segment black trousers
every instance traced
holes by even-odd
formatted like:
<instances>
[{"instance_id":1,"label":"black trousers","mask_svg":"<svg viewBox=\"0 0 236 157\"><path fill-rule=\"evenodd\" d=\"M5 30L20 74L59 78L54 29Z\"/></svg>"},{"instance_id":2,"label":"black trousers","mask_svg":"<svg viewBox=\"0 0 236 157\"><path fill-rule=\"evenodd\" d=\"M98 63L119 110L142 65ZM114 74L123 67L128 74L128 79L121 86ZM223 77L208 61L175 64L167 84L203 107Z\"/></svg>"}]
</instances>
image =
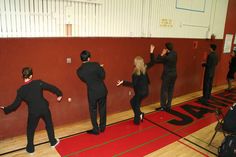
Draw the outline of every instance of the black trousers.
<instances>
[{"instance_id":1,"label":"black trousers","mask_svg":"<svg viewBox=\"0 0 236 157\"><path fill-rule=\"evenodd\" d=\"M160 99L161 107L164 108L169 108L170 110L171 106L172 98L173 98L174 88L175 82L177 77L175 76L170 76L166 77L163 77L162 80L161 88L160 97L161 101Z\"/></svg>"},{"instance_id":2,"label":"black trousers","mask_svg":"<svg viewBox=\"0 0 236 157\"><path fill-rule=\"evenodd\" d=\"M213 80L213 76L210 76L206 74L204 74L204 78L203 89L203 99L206 100L210 99L211 95Z\"/></svg>"},{"instance_id":3,"label":"black trousers","mask_svg":"<svg viewBox=\"0 0 236 157\"><path fill-rule=\"evenodd\" d=\"M100 127L101 130L105 130L106 126L106 96L104 97L102 97L98 99L89 98L89 109L91 121L93 128L93 129L95 132L99 132L99 127ZM100 119L100 121L99 126L98 128L97 117L97 108L98 108Z\"/></svg>"},{"instance_id":4,"label":"black trousers","mask_svg":"<svg viewBox=\"0 0 236 157\"><path fill-rule=\"evenodd\" d=\"M147 96L145 95L138 95L136 93L130 101L131 106L134 113L134 122L135 124L139 124L140 122L140 117L141 113L142 113L140 109L142 100Z\"/></svg>"},{"instance_id":5,"label":"black trousers","mask_svg":"<svg viewBox=\"0 0 236 157\"><path fill-rule=\"evenodd\" d=\"M51 116L51 113L49 109L48 110L43 112L44 113L38 114L40 115L29 114L28 118L27 131L27 144L26 149L28 153L34 152L34 137L35 131L37 127L39 120L42 118L45 124L49 140L50 144L52 145L56 144L57 140L55 138L53 124Z\"/></svg>"}]
</instances>

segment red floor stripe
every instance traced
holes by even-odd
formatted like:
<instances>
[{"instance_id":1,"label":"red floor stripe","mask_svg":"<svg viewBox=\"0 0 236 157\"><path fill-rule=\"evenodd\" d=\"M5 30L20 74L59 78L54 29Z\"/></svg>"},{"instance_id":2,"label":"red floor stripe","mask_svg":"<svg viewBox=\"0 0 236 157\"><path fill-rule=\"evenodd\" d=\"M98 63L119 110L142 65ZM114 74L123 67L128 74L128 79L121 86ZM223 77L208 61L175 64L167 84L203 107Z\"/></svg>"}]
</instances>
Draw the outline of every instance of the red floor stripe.
<instances>
[{"instance_id":1,"label":"red floor stripe","mask_svg":"<svg viewBox=\"0 0 236 157\"><path fill-rule=\"evenodd\" d=\"M93 156L99 152L99 156L106 157L114 156L119 153L124 152L130 149L132 149L140 145L141 146L146 144L144 143L148 143L152 140L156 138L159 139L163 139L167 136L171 134L162 129L155 126L153 126L153 127L137 134L129 134L131 135L124 138L118 139L115 141L111 141L107 142L107 144L100 146L97 147L93 149L81 152L82 151L75 152L72 156L72 157L79 156L84 157Z\"/></svg>"},{"instance_id":2,"label":"red floor stripe","mask_svg":"<svg viewBox=\"0 0 236 157\"><path fill-rule=\"evenodd\" d=\"M142 131L151 126L151 127L154 125L146 121L141 125L138 126L133 124L132 120L131 120L120 123L110 126L108 126L105 132L106 133L101 133L101 134L97 136L95 135L89 135L85 133L69 138L61 140L60 144L57 147L58 152L63 156L70 153L74 152L78 150L83 149L97 145L102 144L106 142L126 135L132 133Z\"/></svg>"},{"instance_id":3,"label":"red floor stripe","mask_svg":"<svg viewBox=\"0 0 236 157\"><path fill-rule=\"evenodd\" d=\"M151 123L146 120L141 125L137 126L133 124L132 120L129 120L116 124L107 127L106 131L98 136L93 135L83 134L62 140L60 144L57 149L61 156L90 156L101 156L105 157L110 156L143 156L152 152L180 139L216 121L214 113L209 113L205 114L203 118L199 119L194 117L181 108L181 105L186 104L190 104L196 106L204 106L197 103L196 100L191 100L193 101L186 102L180 105L174 106L173 109L180 112L185 114L193 118L194 120L192 123L184 126L176 126L172 124L168 123L168 121L177 118L173 115L165 112L154 112L150 114L145 115L145 118L150 120L159 125L167 129L167 131ZM172 131L178 135L171 134L168 129ZM227 111L227 108L221 108Z\"/></svg>"}]
</instances>

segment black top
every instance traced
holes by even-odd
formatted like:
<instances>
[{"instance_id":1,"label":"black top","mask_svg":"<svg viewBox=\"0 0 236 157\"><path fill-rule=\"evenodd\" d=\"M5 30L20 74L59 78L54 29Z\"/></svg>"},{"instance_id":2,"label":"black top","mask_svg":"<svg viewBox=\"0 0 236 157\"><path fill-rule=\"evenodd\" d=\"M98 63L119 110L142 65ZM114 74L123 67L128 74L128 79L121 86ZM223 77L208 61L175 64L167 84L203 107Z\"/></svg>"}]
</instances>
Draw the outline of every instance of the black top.
<instances>
[{"instance_id":1,"label":"black top","mask_svg":"<svg viewBox=\"0 0 236 157\"><path fill-rule=\"evenodd\" d=\"M128 86L133 88L136 95L139 95L144 96L148 95L149 90L148 86L150 83L149 78L147 73L145 74L139 74L141 75L133 74L132 77L132 82L126 81L124 79L123 86ZM145 65L147 65L147 69L148 69L154 64L151 62L149 63Z\"/></svg>"},{"instance_id":2,"label":"black top","mask_svg":"<svg viewBox=\"0 0 236 157\"><path fill-rule=\"evenodd\" d=\"M234 132L235 134L236 130L236 124L235 126L236 120L236 106L235 106L230 109L228 111L224 118L223 126L223 130L230 132Z\"/></svg>"},{"instance_id":3,"label":"black top","mask_svg":"<svg viewBox=\"0 0 236 157\"><path fill-rule=\"evenodd\" d=\"M167 55L161 56L160 54L155 58L153 53L152 52L150 56L151 62L156 63L161 63L165 66L164 67L162 74L162 79L164 79L166 77L176 77L177 75L176 67L177 61L177 53L175 51L171 51L166 54Z\"/></svg>"},{"instance_id":4,"label":"black top","mask_svg":"<svg viewBox=\"0 0 236 157\"><path fill-rule=\"evenodd\" d=\"M62 92L56 87L40 80L32 80L32 81L28 83L21 86L17 91L17 95L14 102L10 105L4 108L4 111L6 114L11 112L17 109L20 105L22 101L24 101L28 104L28 108L29 114L39 114L45 111L46 110L48 110L48 102L43 96L43 90L47 90L50 91L58 96L62 96Z\"/></svg>"},{"instance_id":5,"label":"black top","mask_svg":"<svg viewBox=\"0 0 236 157\"><path fill-rule=\"evenodd\" d=\"M77 74L80 79L84 82L85 82L87 86L88 94L89 98L95 98L95 99L103 97L107 95L107 89L104 83L105 76L105 72L103 68L98 63L94 62L85 62L87 63L83 63L77 70Z\"/></svg>"},{"instance_id":6,"label":"black top","mask_svg":"<svg viewBox=\"0 0 236 157\"><path fill-rule=\"evenodd\" d=\"M216 52L213 51L208 54L206 63L203 64L203 65L205 68L205 74L208 76L213 77L215 72L216 65L218 64L218 57Z\"/></svg>"},{"instance_id":7,"label":"black top","mask_svg":"<svg viewBox=\"0 0 236 157\"><path fill-rule=\"evenodd\" d=\"M235 56L231 58L229 65L229 69L235 72L236 72L236 56Z\"/></svg>"}]
</instances>

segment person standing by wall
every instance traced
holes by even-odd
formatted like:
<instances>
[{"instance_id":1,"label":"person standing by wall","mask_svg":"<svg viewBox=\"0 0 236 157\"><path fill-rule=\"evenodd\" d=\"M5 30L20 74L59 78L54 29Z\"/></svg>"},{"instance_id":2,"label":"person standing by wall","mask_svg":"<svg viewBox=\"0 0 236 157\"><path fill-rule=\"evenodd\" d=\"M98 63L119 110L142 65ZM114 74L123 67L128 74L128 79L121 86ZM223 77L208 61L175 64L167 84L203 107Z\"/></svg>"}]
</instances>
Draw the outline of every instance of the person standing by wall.
<instances>
[{"instance_id":1,"label":"person standing by wall","mask_svg":"<svg viewBox=\"0 0 236 157\"><path fill-rule=\"evenodd\" d=\"M93 129L86 132L89 134L99 135L99 132L104 132L106 127L106 106L107 94L108 92L104 82L105 76L105 72L102 66L96 62L90 62L91 55L89 51L85 50L81 52L80 56L82 63L82 64L77 70L77 76L87 85L88 95L89 109L91 121L93 128ZM97 107L99 112L100 118L100 123L98 128L97 117Z\"/></svg>"},{"instance_id":2,"label":"person standing by wall","mask_svg":"<svg viewBox=\"0 0 236 157\"><path fill-rule=\"evenodd\" d=\"M134 113L134 124L138 125L139 123L140 125L140 119L142 122L144 118L144 114L140 109L142 100L146 97L147 97L149 92L149 88L148 86L150 82L146 70L151 67L152 63L145 64L143 58L139 56L138 56L134 58L134 65L135 65L132 76L132 82L127 81L123 80L118 80L117 82L117 86L123 85L124 86L132 87L134 90L134 95L130 101L130 103Z\"/></svg>"},{"instance_id":3,"label":"person standing by wall","mask_svg":"<svg viewBox=\"0 0 236 157\"><path fill-rule=\"evenodd\" d=\"M234 74L236 71L236 50L232 50L234 51L231 53L231 57L232 56L230 61L229 64L229 70L227 74L227 78L228 88L227 87L226 91L230 91L232 88L232 82L234 79Z\"/></svg>"},{"instance_id":4,"label":"person standing by wall","mask_svg":"<svg viewBox=\"0 0 236 157\"><path fill-rule=\"evenodd\" d=\"M218 64L218 57L216 51L217 46L214 44L210 44L210 52L207 57L207 59L205 63L202 63L202 66L205 68L203 84L203 95L199 100L199 102L203 103L207 103L211 96L211 92L212 88L213 80L215 72L216 65Z\"/></svg>"},{"instance_id":5,"label":"person standing by wall","mask_svg":"<svg viewBox=\"0 0 236 157\"><path fill-rule=\"evenodd\" d=\"M28 153L32 153L35 151L34 144L34 133L40 119L42 118L46 125L47 134L48 134L49 141L52 147L54 147L59 143L59 139L56 139L54 133L54 129L48 102L43 96L43 90L47 90L57 95L57 101L61 101L62 97L62 92L56 87L40 80L32 80L33 76L33 73L32 68L28 67L24 67L22 71L23 81L24 79L24 85L23 85L18 89L17 94L17 95L14 102L10 105L6 107L1 106L0 108L7 114L17 109L20 105L22 101L26 102L28 106L28 111L27 136L27 143L26 150Z\"/></svg>"},{"instance_id":6,"label":"person standing by wall","mask_svg":"<svg viewBox=\"0 0 236 157\"><path fill-rule=\"evenodd\" d=\"M171 111L171 105L173 96L175 81L176 83L177 75L176 67L177 61L177 53L174 51L173 44L169 42L165 43L165 48L163 49L161 54L159 54L155 59L154 54L155 45L151 45L151 49L150 51L151 55L150 56L151 62L164 65L164 67L161 78L162 80L160 95L160 99L161 109L162 110L169 112ZM156 110L159 110L159 108L156 108Z\"/></svg>"}]
</instances>

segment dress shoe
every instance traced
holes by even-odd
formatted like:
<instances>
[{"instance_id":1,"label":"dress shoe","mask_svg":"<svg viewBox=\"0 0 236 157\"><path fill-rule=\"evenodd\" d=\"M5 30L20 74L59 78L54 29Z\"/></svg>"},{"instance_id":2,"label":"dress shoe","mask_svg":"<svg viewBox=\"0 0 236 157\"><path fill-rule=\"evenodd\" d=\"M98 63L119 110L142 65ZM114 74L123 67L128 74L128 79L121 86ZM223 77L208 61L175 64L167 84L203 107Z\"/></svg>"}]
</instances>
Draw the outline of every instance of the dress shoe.
<instances>
[{"instance_id":1,"label":"dress shoe","mask_svg":"<svg viewBox=\"0 0 236 157\"><path fill-rule=\"evenodd\" d=\"M30 155L34 155L34 153L35 149L31 147L32 148L26 147L26 152Z\"/></svg>"},{"instance_id":2,"label":"dress shoe","mask_svg":"<svg viewBox=\"0 0 236 157\"><path fill-rule=\"evenodd\" d=\"M34 155L34 151L32 152L28 152L28 151L26 152L30 155Z\"/></svg>"},{"instance_id":3,"label":"dress shoe","mask_svg":"<svg viewBox=\"0 0 236 157\"><path fill-rule=\"evenodd\" d=\"M208 100L202 97L198 99L198 103L199 102L203 104L207 104L208 102Z\"/></svg>"},{"instance_id":4,"label":"dress shoe","mask_svg":"<svg viewBox=\"0 0 236 157\"><path fill-rule=\"evenodd\" d=\"M88 130L87 133L90 134L99 135L99 132L97 132L93 130Z\"/></svg>"},{"instance_id":5,"label":"dress shoe","mask_svg":"<svg viewBox=\"0 0 236 157\"><path fill-rule=\"evenodd\" d=\"M50 146L53 148L55 148L60 142L60 140L58 139L56 139L56 143Z\"/></svg>"}]
</instances>

